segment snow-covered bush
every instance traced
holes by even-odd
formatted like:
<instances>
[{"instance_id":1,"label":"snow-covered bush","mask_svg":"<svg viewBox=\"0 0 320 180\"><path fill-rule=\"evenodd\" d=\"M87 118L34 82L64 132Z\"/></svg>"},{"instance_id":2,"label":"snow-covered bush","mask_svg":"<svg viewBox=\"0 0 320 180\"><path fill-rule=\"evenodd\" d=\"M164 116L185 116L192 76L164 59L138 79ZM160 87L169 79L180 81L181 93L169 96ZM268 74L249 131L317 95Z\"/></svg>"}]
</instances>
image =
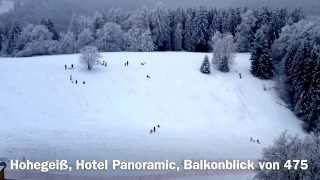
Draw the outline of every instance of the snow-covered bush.
<instances>
[{"instance_id":1,"label":"snow-covered bush","mask_svg":"<svg viewBox=\"0 0 320 180\"><path fill-rule=\"evenodd\" d=\"M221 34L220 32L216 32L213 38L212 37L213 55L213 59L212 61L216 68L222 72L229 72L230 70L230 66L232 63L235 50L235 44L233 38L234 37L230 34Z\"/></svg>"},{"instance_id":2,"label":"snow-covered bush","mask_svg":"<svg viewBox=\"0 0 320 180\"><path fill-rule=\"evenodd\" d=\"M210 66L209 57L206 55L200 69L201 72L205 74L210 74L211 73Z\"/></svg>"},{"instance_id":3,"label":"snow-covered bush","mask_svg":"<svg viewBox=\"0 0 320 180\"><path fill-rule=\"evenodd\" d=\"M93 69L94 65L96 65L101 57L101 56L97 48L98 47L92 46L85 46L85 47L81 49L80 62L83 66L89 70L89 71Z\"/></svg>"}]
</instances>

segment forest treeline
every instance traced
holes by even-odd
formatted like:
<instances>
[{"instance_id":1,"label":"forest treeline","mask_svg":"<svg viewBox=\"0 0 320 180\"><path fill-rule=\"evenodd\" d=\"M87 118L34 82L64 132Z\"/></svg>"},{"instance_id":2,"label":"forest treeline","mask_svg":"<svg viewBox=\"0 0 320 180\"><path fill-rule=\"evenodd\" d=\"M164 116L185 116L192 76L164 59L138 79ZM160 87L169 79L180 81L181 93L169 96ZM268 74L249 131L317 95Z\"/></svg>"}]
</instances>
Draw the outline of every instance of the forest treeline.
<instances>
[{"instance_id":1,"label":"forest treeline","mask_svg":"<svg viewBox=\"0 0 320 180\"><path fill-rule=\"evenodd\" d=\"M235 38L239 45L239 51L244 52L250 50L254 37L256 31L262 26L266 24L270 26L274 34L273 39L278 38L282 28L287 24L296 23L304 17L301 9L290 11L283 9L272 10L268 8L264 8L252 10L237 8L223 9L203 8L205 7L184 9L180 8L173 10L166 9L158 6L152 9L143 8L131 13L124 12L118 9L114 9L101 13L97 12L94 16L82 16L73 15L67 32L58 32L53 22L49 19L44 19L37 24L21 24L11 21L5 24L0 24L1 44L1 55L6 56L27 56L55 54L77 53L83 47L87 45L96 45L100 51L108 52L113 51L186 51L207 52L211 50L211 39L217 31L224 33L231 33Z\"/></svg>"}]
</instances>

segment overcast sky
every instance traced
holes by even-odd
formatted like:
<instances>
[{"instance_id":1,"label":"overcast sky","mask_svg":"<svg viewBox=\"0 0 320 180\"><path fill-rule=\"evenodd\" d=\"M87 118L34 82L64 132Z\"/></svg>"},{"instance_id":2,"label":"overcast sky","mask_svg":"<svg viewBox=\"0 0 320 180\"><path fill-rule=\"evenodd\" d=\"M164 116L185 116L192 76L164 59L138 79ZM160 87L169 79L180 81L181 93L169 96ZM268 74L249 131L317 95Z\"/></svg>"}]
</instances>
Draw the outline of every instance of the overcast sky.
<instances>
[{"instance_id":1,"label":"overcast sky","mask_svg":"<svg viewBox=\"0 0 320 180\"><path fill-rule=\"evenodd\" d=\"M320 0L161 0L163 4L168 7L190 7L205 6L228 7L236 7L240 6L259 7L264 6L281 7L290 7L288 8L303 7L308 13L315 14L320 14ZM127 8L132 9L138 8L144 5L149 6L153 5L156 2L160 0L102 0L59 0L62 1L71 1L77 3L81 1L81 3L85 1L86 7L92 6L91 7L99 8L109 6L119 7L127 9Z\"/></svg>"},{"instance_id":2,"label":"overcast sky","mask_svg":"<svg viewBox=\"0 0 320 180\"><path fill-rule=\"evenodd\" d=\"M125 9L134 9L138 8L142 6L150 6L154 5L156 1L161 1L165 6L174 8L179 7L192 7L205 6L228 7L241 7L245 6L252 7L260 7L264 6L279 7L287 7L291 8L300 7L304 8L308 13L313 14L320 14L320 0L40 0L43 2L49 2L52 7L55 3L59 9L61 4L65 5L61 7L73 6L76 11L80 9L92 11L93 10L106 9L112 7L117 7ZM34 1L38 3L39 0L19 0L22 1Z\"/></svg>"}]
</instances>

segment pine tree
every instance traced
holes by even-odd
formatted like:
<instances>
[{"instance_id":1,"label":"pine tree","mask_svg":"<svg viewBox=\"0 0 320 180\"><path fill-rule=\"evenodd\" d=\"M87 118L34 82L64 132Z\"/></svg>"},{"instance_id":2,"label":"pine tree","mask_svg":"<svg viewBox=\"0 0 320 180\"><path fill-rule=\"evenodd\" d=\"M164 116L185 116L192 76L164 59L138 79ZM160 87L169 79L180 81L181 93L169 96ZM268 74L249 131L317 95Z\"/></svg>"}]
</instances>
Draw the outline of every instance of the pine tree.
<instances>
[{"instance_id":1,"label":"pine tree","mask_svg":"<svg viewBox=\"0 0 320 180\"><path fill-rule=\"evenodd\" d=\"M194 18L193 19L193 23L192 29L193 29L191 38L193 39L191 40L194 44L195 45L194 50L198 52L207 52L209 49L208 41L209 39L209 31L208 13L206 9L202 7L198 10L197 10Z\"/></svg>"},{"instance_id":2,"label":"pine tree","mask_svg":"<svg viewBox=\"0 0 320 180\"><path fill-rule=\"evenodd\" d=\"M201 72L205 74L210 74L211 73L210 66L209 57L206 55L200 69Z\"/></svg>"},{"instance_id":3,"label":"pine tree","mask_svg":"<svg viewBox=\"0 0 320 180\"><path fill-rule=\"evenodd\" d=\"M274 69L271 56L271 53L268 33L270 28L266 25L265 25L258 30L255 36L255 38L253 50L251 57L251 73L255 76L262 79L269 79L273 78L274 73Z\"/></svg>"}]
</instances>

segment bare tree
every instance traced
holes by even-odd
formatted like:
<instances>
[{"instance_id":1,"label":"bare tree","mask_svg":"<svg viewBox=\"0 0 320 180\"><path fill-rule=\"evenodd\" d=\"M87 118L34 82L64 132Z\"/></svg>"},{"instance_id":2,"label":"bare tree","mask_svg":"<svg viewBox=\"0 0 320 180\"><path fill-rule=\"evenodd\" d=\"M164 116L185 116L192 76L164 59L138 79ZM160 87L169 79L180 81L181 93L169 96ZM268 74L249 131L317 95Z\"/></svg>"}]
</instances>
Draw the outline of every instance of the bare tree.
<instances>
[{"instance_id":1,"label":"bare tree","mask_svg":"<svg viewBox=\"0 0 320 180\"><path fill-rule=\"evenodd\" d=\"M101 57L101 56L97 48L98 47L92 46L85 46L82 50L81 48L80 63L84 65L89 71L92 70L94 65L96 65Z\"/></svg>"}]
</instances>

